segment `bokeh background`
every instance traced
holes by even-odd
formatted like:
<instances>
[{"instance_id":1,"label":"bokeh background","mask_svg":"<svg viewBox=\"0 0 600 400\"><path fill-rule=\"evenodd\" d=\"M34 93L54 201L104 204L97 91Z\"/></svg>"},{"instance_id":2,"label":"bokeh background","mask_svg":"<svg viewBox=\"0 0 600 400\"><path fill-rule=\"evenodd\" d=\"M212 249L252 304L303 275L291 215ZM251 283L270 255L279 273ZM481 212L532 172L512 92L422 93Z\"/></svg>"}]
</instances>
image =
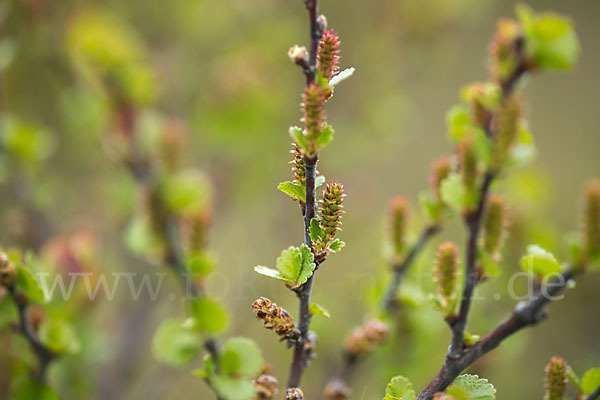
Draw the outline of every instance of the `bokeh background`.
<instances>
[{"instance_id":1,"label":"bokeh background","mask_svg":"<svg viewBox=\"0 0 600 400\"><path fill-rule=\"evenodd\" d=\"M85 253L86 268L106 272L161 272L130 253L124 242L124 233L138 202L134 181L111 154L105 139L112 123L105 98L78 70L67 48L79 17L96 13L117 21L137 43L156 79L148 84L146 108L154 115L170 119L188 134L188 164L201 168L212 183L214 215L210 246L218 260L218 273L208 280L209 293L224 302L233 314L227 335L245 335L257 341L283 384L286 379L291 353L253 317L249 304L259 296L267 296L296 314L296 298L278 282L253 274L255 264L273 264L281 249L302 241L302 222L298 207L276 189L278 182L290 179L288 126L298 124L303 76L285 55L290 45L308 43L307 15L301 0L179 0L169 1L3 0L0 4L0 113L23 125L19 132L44 143L38 150L23 150L33 162L21 163L2 151L0 243L49 251L66 246ZM373 294L387 265L382 255L387 201L400 192L412 199L418 221L418 193L428 186L428 169L434 157L452 152L445 131L444 113L457 101L460 87L486 78L487 46L498 18L513 15L514 2L497 0L322 0L321 11L341 37L342 67L356 67L355 76L340 85L328 106L329 121L336 127L336 140L322 153L319 169L327 178L343 182L347 193L342 238L348 246L319 269L313 296L332 313L331 319L314 318L313 327L319 338L318 357L306 372L303 385L307 398L315 400L340 361L342 338L373 309ZM553 9L573 18L583 51L575 69L567 74L545 73L529 81L526 91L530 124L538 149L537 162L500 183L500 189L507 194L512 212L511 237L504 260L505 275L482 289L484 300L477 301L469 330L481 334L508 315L514 301L507 297L506 284L527 244L537 241L558 254L565 254L562 235L577 228L580 218L578 197L585 179L600 176L599 147L600 48L599 1L529 0L536 10ZM82 352L62 359L50 370L51 382L65 398L108 399L212 399L203 381L189 373L194 367L170 368L155 362L150 351L152 336L161 319L185 313L174 278L168 279L158 299L133 301L125 285L111 302L101 297L90 304L83 300L76 320ZM588 274L563 301L552 305L549 320L510 339L472 368L495 384L499 400L542 398L544 367L552 355L564 356L577 372L600 365L599 275ZM427 300L434 242L420 259L414 275L402 288L414 305L405 309L387 346L365 362L352 383L355 399L379 399L391 375L406 374L419 389L438 371L449 340L449 331ZM462 243L463 231L457 222L444 230L437 240L450 238ZM10 355L2 351L0 369L10 370ZM6 393L8 374L0 373L0 393ZM18 345L3 332L0 339L8 348Z\"/></svg>"}]
</instances>

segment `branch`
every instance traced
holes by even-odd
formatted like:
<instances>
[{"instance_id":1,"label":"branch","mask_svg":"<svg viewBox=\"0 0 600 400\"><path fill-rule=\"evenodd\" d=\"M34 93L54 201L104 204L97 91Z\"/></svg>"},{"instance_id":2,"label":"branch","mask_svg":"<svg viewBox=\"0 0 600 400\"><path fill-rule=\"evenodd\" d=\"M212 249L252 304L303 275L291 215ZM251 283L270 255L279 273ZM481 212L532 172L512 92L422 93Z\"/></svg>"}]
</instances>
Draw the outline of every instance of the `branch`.
<instances>
[{"instance_id":1,"label":"branch","mask_svg":"<svg viewBox=\"0 0 600 400\"><path fill-rule=\"evenodd\" d=\"M382 304L383 310L389 312L396 311L398 307L396 299L396 295L403 278L408 270L412 265L417 257L431 238L441 229L440 225L436 224L424 227L417 241L412 247L404 259L400 262L392 266L393 272L394 274L391 282L385 292L384 300Z\"/></svg>"},{"instance_id":2,"label":"branch","mask_svg":"<svg viewBox=\"0 0 600 400\"><path fill-rule=\"evenodd\" d=\"M586 400L596 400L596 399L600 398L600 385L595 391L586 398Z\"/></svg>"},{"instance_id":3,"label":"branch","mask_svg":"<svg viewBox=\"0 0 600 400\"><path fill-rule=\"evenodd\" d=\"M302 375L310 359L312 352L309 335L311 316L309 308L312 289L314 282L314 273L296 293L299 301L298 323L297 327L300 332L300 336L294 347L288 383L289 388L299 387ZM306 188L306 203L304 211L304 243L314 252L309 231L310 223L316 214L316 202L315 189L316 167L318 160L318 155L311 157L304 156ZM318 11L318 0L304 0L309 14L311 44L309 58L309 68L303 69L305 73L307 86L315 81L318 47L322 34L322 30L319 26L317 19Z\"/></svg>"},{"instance_id":4,"label":"branch","mask_svg":"<svg viewBox=\"0 0 600 400\"><path fill-rule=\"evenodd\" d=\"M443 366L436 376L416 399L418 400L431 400L435 393L444 391L456 378L463 371L484 355L500 345L507 337L524 328L539 323L546 317L543 308L547 304L566 287L569 281L583 269L581 268L567 270L561 274L553 281L540 288L528 301L521 302L516 305L511 316L485 335L476 343L466 349L458 358L447 357Z\"/></svg>"},{"instance_id":5,"label":"branch","mask_svg":"<svg viewBox=\"0 0 600 400\"><path fill-rule=\"evenodd\" d=\"M474 213L466 217L466 223L468 230L468 238L464 282L464 287L458 316L455 320L451 322L452 335L452 339L448 354L449 357L456 358L460 356L463 350L464 334L467 322L473 295L474 289L478 281L478 275L476 270L477 252L477 242L480 234L484 211L487 200L490 187L495 175L489 171L484 177L480 191L480 199L477 208Z\"/></svg>"},{"instance_id":6,"label":"branch","mask_svg":"<svg viewBox=\"0 0 600 400\"><path fill-rule=\"evenodd\" d=\"M18 310L19 320L18 332L26 339L35 355L38 360L39 367L38 374L38 380L45 385L47 369L49 365L58 355L45 346L40 340L36 333L27 316L27 303L21 299L14 286L6 286L7 291L9 294Z\"/></svg>"}]
</instances>

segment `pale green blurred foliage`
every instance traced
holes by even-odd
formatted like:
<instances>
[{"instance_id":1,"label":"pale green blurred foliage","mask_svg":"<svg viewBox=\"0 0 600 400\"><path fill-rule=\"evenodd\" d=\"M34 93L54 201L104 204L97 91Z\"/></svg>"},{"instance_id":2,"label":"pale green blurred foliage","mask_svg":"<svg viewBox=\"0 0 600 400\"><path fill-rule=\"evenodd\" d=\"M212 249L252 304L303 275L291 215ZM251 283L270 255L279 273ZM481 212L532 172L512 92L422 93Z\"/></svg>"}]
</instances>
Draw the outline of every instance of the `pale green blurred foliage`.
<instances>
[{"instance_id":1,"label":"pale green blurred foliage","mask_svg":"<svg viewBox=\"0 0 600 400\"><path fill-rule=\"evenodd\" d=\"M41 211L51 232L69 235L84 229L94 231L100 244L94 269L110 272L156 272L160 270L131 256L122 243L139 201L132 180L116 161L108 136L113 128L109 98L132 101L143 109L145 132L160 131L169 117L185 122L188 134L186 165L202 168L215 191L209 197L215 210L211 242L222 276L209 282L212 293L224 301L233 314L228 333L256 339L281 382L285 382L291 354L251 315L250 302L261 295L270 297L295 314L296 301L280 284L254 275L252 266L276 258L281 248L302 240L301 212L276 190L277 182L290 179L287 126L297 124L303 75L285 56L290 45L308 43L307 19L302 1L251 0L101 1L4 0L0 5L0 113L2 120L1 190L2 244L35 246L37 239L20 229L26 221L20 211L23 204ZM383 252L385 204L396 192L409 195L416 211L419 191L426 189L429 164L437 155L449 152L444 115L466 83L485 79L486 46L498 17L513 15L513 1L439 0L384 0L367 2L323 0L321 7L333 28L340 32L342 65L357 67L356 75L337 90L328 115L336 127L336 143L322 153L319 171L342 181L348 194L342 236L348 247L319 270L313 299L331 311L331 319L315 318L312 326L319 336L318 355L304 377L306 398L316 399L341 356L340 338L372 311L388 276ZM527 243L536 242L556 254L565 254L559 236L579 226L578 195L584 179L600 175L596 94L600 91L597 17L600 7L596 2L530 1L534 9L555 9L575 20L584 55L572 75L549 75L533 79L526 95L539 157L537 163L500 183L507 194L511 224L503 266L508 270L480 290L487 301L476 302L469 331L481 334L507 315L514 302L505 295L508 278L519 269L518 261ZM189 375L189 368L169 369L151 358L152 336L161 319L184 316L182 304L168 300L168 292L179 293L173 279L167 279L160 301L135 303L124 294L112 302L101 301L73 320L82 352L59 361L51 372L51 382L66 398L175 399L212 398L202 380ZM581 306L594 299L598 276L588 278L551 310L552 317L540 327L522 333L479 362L471 371L487 377L498 389L498 399L542 397L544 366L551 355L559 354L580 371L596 365L599 357L598 322ZM391 375L404 374L420 389L441 366L449 338L444 322L426 300L433 287L429 275L437 243L430 244L401 290L407 305L387 346L367 360L354 382L355 399L380 397ZM441 239L463 234L458 222L444 230ZM185 202L186 193L178 193L172 201ZM493 293L503 293L500 301L491 300ZM0 355L0 371L8 365ZM0 378L0 394L7 382ZM571 340L561 335L568 328Z\"/></svg>"}]
</instances>

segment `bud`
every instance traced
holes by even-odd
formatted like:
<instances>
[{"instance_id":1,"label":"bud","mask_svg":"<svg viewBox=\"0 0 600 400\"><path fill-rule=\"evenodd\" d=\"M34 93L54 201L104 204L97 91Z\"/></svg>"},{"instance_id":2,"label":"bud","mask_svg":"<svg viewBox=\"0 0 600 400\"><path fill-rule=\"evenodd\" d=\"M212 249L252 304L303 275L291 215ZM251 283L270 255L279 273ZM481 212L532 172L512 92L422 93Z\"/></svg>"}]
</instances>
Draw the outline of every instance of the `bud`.
<instances>
[{"instance_id":1,"label":"bud","mask_svg":"<svg viewBox=\"0 0 600 400\"><path fill-rule=\"evenodd\" d=\"M441 201L441 195L440 191L441 183L450 175L451 169L451 164L449 160L444 157L439 157L433 164L431 170L430 176L430 180L432 187L437 199Z\"/></svg>"},{"instance_id":2,"label":"bud","mask_svg":"<svg viewBox=\"0 0 600 400\"><path fill-rule=\"evenodd\" d=\"M554 356L550 361L546 367L546 394L545 399L550 400L563 400L566 389L567 381L567 366L565 361L562 358Z\"/></svg>"},{"instance_id":3,"label":"bud","mask_svg":"<svg viewBox=\"0 0 600 400\"><path fill-rule=\"evenodd\" d=\"M504 102L495 114L492 125L493 139L493 145L494 157L498 167L508 158L510 151L518 136L521 121L523 106L521 97L517 95L513 95Z\"/></svg>"},{"instance_id":4,"label":"bud","mask_svg":"<svg viewBox=\"0 0 600 400\"><path fill-rule=\"evenodd\" d=\"M406 239L406 235L410 206L408 199L403 196L397 196L390 202L391 235L392 243L396 254L400 254L404 249Z\"/></svg>"},{"instance_id":5,"label":"bud","mask_svg":"<svg viewBox=\"0 0 600 400\"><path fill-rule=\"evenodd\" d=\"M464 137L459 144L458 153L462 181L466 188L471 189L475 187L477 176L477 170L478 162L474 146L472 137Z\"/></svg>"},{"instance_id":6,"label":"bud","mask_svg":"<svg viewBox=\"0 0 600 400\"><path fill-rule=\"evenodd\" d=\"M292 172L294 176L294 182L301 184L303 186L305 186L305 166L304 159L299 148L296 143L292 143L292 149L290 152L293 158L291 162L292 166Z\"/></svg>"},{"instance_id":7,"label":"bud","mask_svg":"<svg viewBox=\"0 0 600 400\"><path fill-rule=\"evenodd\" d=\"M327 19L325 15L322 14L318 16L317 21L318 27L320 32L325 32L326 28L327 30L328 23Z\"/></svg>"},{"instance_id":8,"label":"bud","mask_svg":"<svg viewBox=\"0 0 600 400\"><path fill-rule=\"evenodd\" d=\"M504 238L507 215L507 211L505 199L500 195L496 194L492 194L489 196L485 218L483 224L483 240L484 248L488 253L492 254L498 250L502 244Z\"/></svg>"},{"instance_id":9,"label":"bud","mask_svg":"<svg viewBox=\"0 0 600 400\"><path fill-rule=\"evenodd\" d=\"M372 352L387 339L389 331L388 325L382 321L375 319L369 319L360 326L356 327L349 335L346 339L344 347L346 353L350 356L356 357L366 355Z\"/></svg>"},{"instance_id":10,"label":"bud","mask_svg":"<svg viewBox=\"0 0 600 400\"><path fill-rule=\"evenodd\" d=\"M322 130L325 119L324 105L325 101L325 95L322 88L318 85L314 83L310 83L305 89L302 99L302 109L304 113L303 121L307 127L305 132L309 148L309 153L314 153L315 149L315 143Z\"/></svg>"},{"instance_id":11,"label":"bud","mask_svg":"<svg viewBox=\"0 0 600 400\"><path fill-rule=\"evenodd\" d=\"M328 383L324 391L324 400L346 400L350 398L351 392L350 390L343 380L339 379L334 379Z\"/></svg>"},{"instance_id":12,"label":"bud","mask_svg":"<svg viewBox=\"0 0 600 400\"><path fill-rule=\"evenodd\" d=\"M490 113L485 105L481 102L477 96L473 96L472 100L470 102L470 108L471 120L480 128L485 129L490 118ZM483 85L478 85L473 88L473 90L484 95L486 94Z\"/></svg>"},{"instance_id":13,"label":"bud","mask_svg":"<svg viewBox=\"0 0 600 400\"><path fill-rule=\"evenodd\" d=\"M284 309L280 307L275 303L272 303L268 298L261 297L254 301L252 305L256 318L263 321L265 328L275 331L282 338L292 334L295 330L295 325L292 316Z\"/></svg>"},{"instance_id":14,"label":"bud","mask_svg":"<svg viewBox=\"0 0 600 400\"><path fill-rule=\"evenodd\" d=\"M318 219L320 225L323 230L326 242L329 242L333 240L336 232L340 230L342 214L344 213L343 208L343 201L345 196L342 185L336 182L332 182L327 184L319 203L319 215Z\"/></svg>"},{"instance_id":15,"label":"bud","mask_svg":"<svg viewBox=\"0 0 600 400\"><path fill-rule=\"evenodd\" d=\"M586 185L584 194L583 219L583 231L584 249L586 256L591 256L600 251L600 180L591 180Z\"/></svg>"},{"instance_id":16,"label":"bud","mask_svg":"<svg viewBox=\"0 0 600 400\"><path fill-rule=\"evenodd\" d=\"M257 397L258 400L270 400L274 399L277 393L277 389L278 383L277 379L273 375L264 374L256 378L253 382Z\"/></svg>"},{"instance_id":17,"label":"bud","mask_svg":"<svg viewBox=\"0 0 600 400\"><path fill-rule=\"evenodd\" d=\"M2 262L3 266L0 270L0 284L1 284L7 287L11 287L14 285L16 276L16 268L13 262L12 262L7 259L5 254L3 254Z\"/></svg>"},{"instance_id":18,"label":"bud","mask_svg":"<svg viewBox=\"0 0 600 400\"><path fill-rule=\"evenodd\" d=\"M331 30L324 32L319 44L317 64L317 68L321 75L328 81L333 77L338 70L339 56L339 47L340 43L339 36Z\"/></svg>"},{"instance_id":19,"label":"bud","mask_svg":"<svg viewBox=\"0 0 600 400\"><path fill-rule=\"evenodd\" d=\"M296 64L300 66L304 67L308 65L309 58L309 54L306 48L307 47L295 45L288 50L288 57Z\"/></svg>"},{"instance_id":20,"label":"bud","mask_svg":"<svg viewBox=\"0 0 600 400\"><path fill-rule=\"evenodd\" d=\"M444 242L439 246L434 268L435 280L437 285L436 289L441 298L442 306L446 309L448 308L455 295L455 291L457 286L458 268L458 250L456 245L451 242Z\"/></svg>"},{"instance_id":21,"label":"bud","mask_svg":"<svg viewBox=\"0 0 600 400\"><path fill-rule=\"evenodd\" d=\"M299 388L289 388L287 391L285 400L303 400L304 396L302 390Z\"/></svg>"},{"instance_id":22,"label":"bud","mask_svg":"<svg viewBox=\"0 0 600 400\"><path fill-rule=\"evenodd\" d=\"M521 56L522 38L521 28L518 22L512 19L500 19L497 24L496 32L489 46L489 62L490 76L494 82L501 84L514 74L519 65Z\"/></svg>"}]
</instances>

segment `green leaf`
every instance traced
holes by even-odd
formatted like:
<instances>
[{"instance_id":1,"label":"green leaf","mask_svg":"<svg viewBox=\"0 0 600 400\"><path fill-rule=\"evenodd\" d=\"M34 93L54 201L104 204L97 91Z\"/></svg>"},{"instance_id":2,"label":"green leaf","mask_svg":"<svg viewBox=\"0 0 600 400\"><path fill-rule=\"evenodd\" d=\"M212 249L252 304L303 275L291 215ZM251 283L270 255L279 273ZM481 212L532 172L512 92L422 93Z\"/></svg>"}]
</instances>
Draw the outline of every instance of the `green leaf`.
<instances>
[{"instance_id":1,"label":"green leaf","mask_svg":"<svg viewBox=\"0 0 600 400\"><path fill-rule=\"evenodd\" d=\"M26 373L16 378L12 386L12 400L59 400L59 397L48 387L36 381L29 376L30 375Z\"/></svg>"},{"instance_id":2,"label":"green leaf","mask_svg":"<svg viewBox=\"0 0 600 400\"><path fill-rule=\"evenodd\" d=\"M0 298L0 329L1 329L13 322L18 318L17 310L15 306L13 301L9 295L5 295Z\"/></svg>"},{"instance_id":3,"label":"green leaf","mask_svg":"<svg viewBox=\"0 0 600 400\"><path fill-rule=\"evenodd\" d=\"M341 241L341 240L336 238L329 244L329 248L332 252L337 253L341 251L341 249L345 247L345 242Z\"/></svg>"},{"instance_id":4,"label":"green leaf","mask_svg":"<svg viewBox=\"0 0 600 400\"><path fill-rule=\"evenodd\" d=\"M24 293L30 301L34 302L41 303L45 302L45 295L42 289L29 269L20 265L17 265L16 270L16 286L19 292Z\"/></svg>"},{"instance_id":5,"label":"green leaf","mask_svg":"<svg viewBox=\"0 0 600 400\"><path fill-rule=\"evenodd\" d=\"M198 212L204 210L211 199L211 187L209 181L204 174L196 170L188 170L169 177L166 181L163 187L164 198L169 208L179 213L185 214Z\"/></svg>"},{"instance_id":6,"label":"green leaf","mask_svg":"<svg viewBox=\"0 0 600 400\"><path fill-rule=\"evenodd\" d=\"M68 321L51 319L46 321L40 328L39 336L41 341L50 349L54 352L60 354L68 353L73 354L78 353L81 349L81 345L73 328Z\"/></svg>"},{"instance_id":7,"label":"green leaf","mask_svg":"<svg viewBox=\"0 0 600 400\"><path fill-rule=\"evenodd\" d=\"M319 224L318 220L315 218L313 218L310 223L309 231L311 239L313 243L316 242L321 239L323 235L323 231Z\"/></svg>"},{"instance_id":8,"label":"green leaf","mask_svg":"<svg viewBox=\"0 0 600 400\"><path fill-rule=\"evenodd\" d=\"M289 195L293 200L298 200L305 201L305 190L304 186L298 183L286 181L287 182L282 182L278 185L278 189L284 193Z\"/></svg>"},{"instance_id":9,"label":"green leaf","mask_svg":"<svg viewBox=\"0 0 600 400\"><path fill-rule=\"evenodd\" d=\"M461 105L456 105L449 109L446 115L446 121L448 128L448 132L449 136L453 141L457 142L461 140L467 133L471 132L473 127L470 119L468 110L465 105L459 104Z\"/></svg>"},{"instance_id":10,"label":"green leaf","mask_svg":"<svg viewBox=\"0 0 600 400\"><path fill-rule=\"evenodd\" d=\"M228 317L224 308L218 303L206 297L199 297L189 301L190 311L191 314L194 318L193 328L203 333L213 334L217 334L223 331L227 327L228 321Z\"/></svg>"},{"instance_id":11,"label":"green leaf","mask_svg":"<svg viewBox=\"0 0 600 400\"><path fill-rule=\"evenodd\" d=\"M538 14L534 14L530 8L524 5L517 6L517 15L523 27L526 44L526 51L533 62L535 66L551 69L560 70L565 70L570 69L576 60L580 51L580 46L575 32L569 19L556 13L548 12Z\"/></svg>"},{"instance_id":12,"label":"green leaf","mask_svg":"<svg viewBox=\"0 0 600 400\"><path fill-rule=\"evenodd\" d=\"M316 189L323 185L326 181L326 180L325 176L321 175L317 175L315 179L315 189Z\"/></svg>"},{"instance_id":13,"label":"green leaf","mask_svg":"<svg viewBox=\"0 0 600 400\"><path fill-rule=\"evenodd\" d=\"M316 303L310 303L309 308L311 314L314 315L318 315L322 316L326 318L330 318L331 315L330 315L329 311L322 306Z\"/></svg>"},{"instance_id":14,"label":"green leaf","mask_svg":"<svg viewBox=\"0 0 600 400\"><path fill-rule=\"evenodd\" d=\"M384 400L389 398L393 399L410 400L415 400L416 394L414 390L411 382L406 378L402 376L397 376L392 378L390 382L386 388L386 396Z\"/></svg>"},{"instance_id":15,"label":"green leaf","mask_svg":"<svg viewBox=\"0 0 600 400\"><path fill-rule=\"evenodd\" d=\"M463 340L464 342L467 346L471 346L479 341L480 337L480 335L472 334L466 331L465 331L463 336Z\"/></svg>"},{"instance_id":16,"label":"green leaf","mask_svg":"<svg viewBox=\"0 0 600 400\"><path fill-rule=\"evenodd\" d=\"M559 273L561 270L561 266L553 254L536 244L527 246L527 254L521 258L521 266L523 270L541 278L553 273Z\"/></svg>"},{"instance_id":17,"label":"green leaf","mask_svg":"<svg viewBox=\"0 0 600 400\"><path fill-rule=\"evenodd\" d=\"M303 244L301 248L302 258L302 266L299 274L297 280L296 286L300 286L307 282L307 281L312 275L317 265L314 262L314 255L309 247Z\"/></svg>"},{"instance_id":18,"label":"green leaf","mask_svg":"<svg viewBox=\"0 0 600 400\"><path fill-rule=\"evenodd\" d=\"M509 160L507 162L507 167L514 169L521 168L531 163L536 157L537 153L532 134L525 127L521 127L519 133L517 143L512 147Z\"/></svg>"},{"instance_id":19,"label":"green leaf","mask_svg":"<svg viewBox=\"0 0 600 400\"><path fill-rule=\"evenodd\" d=\"M255 266L254 268L255 272L256 272L262 275L281 280L288 282L293 282L281 275L281 273L277 270L264 266Z\"/></svg>"},{"instance_id":20,"label":"green leaf","mask_svg":"<svg viewBox=\"0 0 600 400\"><path fill-rule=\"evenodd\" d=\"M341 82L347 79L353 75L355 71L355 68L351 67L342 71L333 77L332 78L329 82L329 86L334 87Z\"/></svg>"},{"instance_id":21,"label":"green leaf","mask_svg":"<svg viewBox=\"0 0 600 400\"><path fill-rule=\"evenodd\" d=\"M578 391L582 391L582 385L581 381L575 372L570 365L567 365L567 367L566 374L569 381Z\"/></svg>"},{"instance_id":22,"label":"green leaf","mask_svg":"<svg viewBox=\"0 0 600 400\"><path fill-rule=\"evenodd\" d=\"M454 209L461 210L466 206L467 191L463 184L462 180L459 174L455 173L451 173L441 184L440 191L443 202Z\"/></svg>"},{"instance_id":23,"label":"green leaf","mask_svg":"<svg viewBox=\"0 0 600 400\"><path fill-rule=\"evenodd\" d=\"M330 143L333 138L334 134L334 131L332 127L328 124L324 124L323 128L321 132L317 138L315 143L316 149L317 151L321 151L324 148Z\"/></svg>"},{"instance_id":24,"label":"green leaf","mask_svg":"<svg viewBox=\"0 0 600 400\"><path fill-rule=\"evenodd\" d=\"M170 319L162 322L155 333L153 338L152 349L155 358L161 362L173 366L181 366L193 360L198 354L202 347L202 342L200 336L195 332L185 327L182 319Z\"/></svg>"},{"instance_id":25,"label":"green leaf","mask_svg":"<svg viewBox=\"0 0 600 400\"><path fill-rule=\"evenodd\" d=\"M234 377L253 378L260 372L263 364L263 358L260 350L256 344L251 340L246 338L232 338L227 341L221 350L220 365L223 373Z\"/></svg>"},{"instance_id":26,"label":"green leaf","mask_svg":"<svg viewBox=\"0 0 600 400\"><path fill-rule=\"evenodd\" d=\"M452 385L447 392L451 395L451 388L458 388L465 392L468 400L494 400L495 398L496 390L493 385L489 383L487 379L481 379L476 375L470 375L466 374L460 376L455 379Z\"/></svg>"},{"instance_id":27,"label":"green leaf","mask_svg":"<svg viewBox=\"0 0 600 400\"><path fill-rule=\"evenodd\" d=\"M250 380L238 379L222 375L215 375L210 378L211 383L219 395L226 400L254 400L256 395L254 386Z\"/></svg>"},{"instance_id":28,"label":"green leaf","mask_svg":"<svg viewBox=\"0 0 600 400\"><path fill-rule=\"evenodd\" d=\"M276 267L280 274L284 279L290 283L295 286L296 285L296 281L300 274L302 267L302 254L299 248L291 246L287 249L281 252L281 255L277 259L276 263Z\"/></svg>"},{"instance_id":29,"label":"green leaf","mask_svg":"<svg viewBox=\"0 0 600 400\"><path fill-rule=\"evenodd\" d=\"M188 255L186 261L186 267L188 271L192 276L197 277L205 277L213 270L215 263L214 257L208 253L204 252L202 253L193 253Z\"/></svg>"},{"instance_id":30,"label":"green leaf","mask_svg":"<svg viewBox=\"0 0 600 400\"><path fill-rule=\"evenodd\" d=\"M151 226L150 219L144 215L138 215L129 224L125 232L125 241L128 247L134 254L151 259L158 260L158 257L151 257L159 254L164 245L162 240L155 233Z\"/></svg>"},{"instance_id":31,"label":"green leaf","mask_svg":"<svg viewBox=\"0 0 600 400\"><path fill-rule=\"evenodd\" d=\"M596 369L591 369L586 372L583 376L581 380L581 385L583 393L587 395L593 393L600 385L600 368L594 368Z\"/></svg>"},{"instance_id":32,"label":"green leaf","mask_svg":"<svg viewBox=\"0 0 600 400\"><path fill-rule=\"evenodd\" d=\"M442 218L442 212L444 208L443 204L440 202L429 193L427 192L422 192L420 195L420 202L424 213L429 221L434 222L439 222Z\"/></svg>"},{"instance_id":33,"label":"green leaf","mask_svg":"<svg viewBox=\"0 0 600 400\"><path fill-rule=\"evenodd\" d=\"M293 126L289 128L289 132L290 136L298 146L303 152L307 152L308 150L308 145L302 128L295 126Z\"/></svg>"}]
</instances>

